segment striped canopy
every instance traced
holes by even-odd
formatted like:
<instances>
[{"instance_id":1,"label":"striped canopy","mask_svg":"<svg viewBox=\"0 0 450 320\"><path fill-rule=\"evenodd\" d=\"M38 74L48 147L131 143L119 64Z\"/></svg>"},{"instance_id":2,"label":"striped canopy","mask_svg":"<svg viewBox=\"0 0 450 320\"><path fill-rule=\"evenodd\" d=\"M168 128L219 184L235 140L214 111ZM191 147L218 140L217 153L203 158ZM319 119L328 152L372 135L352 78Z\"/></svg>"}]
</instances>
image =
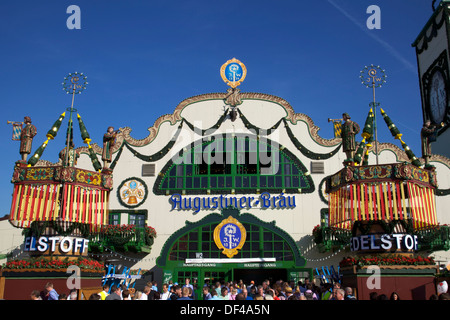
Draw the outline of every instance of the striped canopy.
<instances>
[{"instance_id":1,"label":"striped canopy","mask_svg":"<svg viewBox=\"0 0 450 320\"><path fill-rule=\"evenodd\" d=\"M340 228L351 229L355 221L377 221L412 220L415 229L420 229L439 224L437 220L435 199L436 179L435 173L428 170L418 168L408 164L387 165L352 167L347 167L329 178L327 182L327 191L329 195L329 225Z\"/></svg>"},{"instance_id":2,"label":"striped canopy","mask_svg":"<svg viewBox=\"0 0 450 320\"><path fill-rule=\"evenodd\" d=\"M43 167L19 167L15 169L13 178L14 188L10 214L10 222L17 227L28 228L33 221L52 221L57 219L61 221L82 223L91 225L92 230L101 226L107 224L107 214L109 199L109 193L112 187L112 176L71 167L66 168L61 166Z\"/></svg>"}]
</instances>

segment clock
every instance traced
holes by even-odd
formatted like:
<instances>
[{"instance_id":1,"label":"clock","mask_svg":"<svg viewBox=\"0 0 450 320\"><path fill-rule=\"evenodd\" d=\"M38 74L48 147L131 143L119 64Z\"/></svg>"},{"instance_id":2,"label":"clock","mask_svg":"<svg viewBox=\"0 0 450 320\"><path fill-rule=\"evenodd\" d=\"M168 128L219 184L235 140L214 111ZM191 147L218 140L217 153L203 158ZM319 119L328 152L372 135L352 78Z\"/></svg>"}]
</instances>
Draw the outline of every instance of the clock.
<instances>
[{"instance_id":1,"label":"clock","mask_svg":"<svg viewBox=\"0 0 450 320\"><path fill-rule=\"evenodd\" d=\"M430 113L431 119L434 123L439 124L444 121L448 101L446 87L446 82L443 74L438 68L433 74L431 78L429 92L429 101Z\"/></svg>"}]
</instances>

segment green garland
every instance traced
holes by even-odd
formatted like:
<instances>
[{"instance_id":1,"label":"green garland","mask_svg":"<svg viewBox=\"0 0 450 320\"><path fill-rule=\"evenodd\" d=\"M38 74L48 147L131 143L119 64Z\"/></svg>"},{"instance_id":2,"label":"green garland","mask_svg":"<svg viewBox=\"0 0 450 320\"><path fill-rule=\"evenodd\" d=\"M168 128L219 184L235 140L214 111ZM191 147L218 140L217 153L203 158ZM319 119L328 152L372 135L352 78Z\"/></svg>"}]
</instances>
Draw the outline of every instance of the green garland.
<instances>
[{"instance_id":1,"label":"green garland","mask_svg":"<svg viewBox=\"0 0 450 320\"><path fill-rule=\"evenodd\" d=\"M325 197L322 190L323 184L332 176L330 175L322 179L320 183L319 182L318 191L320 200L324 203L328 205L329 203Z\"/></svg>"},{"instance_id":2,"label":"green garland","mask_svg":"<svg viewBox=\"0 0 450 320\"><path fill-rule=\"evenodd\" d=\"M60 226L58 222L54 221L33 221L29 228L23 230L22 233L25 237L29 237L33 236L39 238L44 232L48 228L54 229L57 234L63 236L68 236L72 234L75 229L79 230L83 238L88 238L90 234L90 226L89 224L74 222L70 224L66 231Z\"/></svg>"},{"instance_id":3,"label":"green garland","mask_svg":"<svg viewBox=\"0 0 450 320\"><path fill-rule=\"evenodd\" d=\"M259 135L261 130L262 130L268 134L265 135L269 135L277 129L283 120L284 119L281 119L273 126L269 129L262 129L250 123L248 120L242 113L239 109L237 109L239 116L243 122L246 128L250 130L254 130L255 131L257 135Z\"/></svg>"},{"instance_id":4,"label":"green garland","mask_svg":"<svg viewBox=\"0 0 450 320\"><path fill-rule=\"evenodd\" d=\"M436 189L436 196L445 196L450 194L450 188L448 189Z\"/></svg>"},{"instance_id":5,"label":"green garland","mask_svg":"<svg viewBox=\"0 0 450 320\"><path fill-rule=\"evenodd\" d=\"M317 160L325 160L330 158L334 156L340 149L342 145L342 143L335 149L331 152L326 154L319 154L309 150L301 144L299 140L296 138L292 131L289 127L287 121L283 117L283 122L285 123L285 127L289 137L298 150L305 156L310 159Z\"/></svg>"},{"instance_id":6,"label":"green garland","mask_svg":"<svg viewBox=\"0 0 450 320\"><path fill-rule=\"evenodd\" d=\"M219 128L221 124L225 119L229 111L229 109L226 109L224 113L213 126L207 129L199 129L197 128L185 119L181 120L186 123L186 124L191 130L195 132L200 132L201 130L201 135L203 136L206 134L213 134Z\"/></svg>"},{"instance_id":7,"label":"green garland","mask_svg":"<svg viewBox=\"0 0 450 320\"><path fill-rule=\"evenodd\" d=\"M112 169L114 169L122 153L124 146L136 157L143 161L148 162L154 162L159 160L165 156L171 149L176 142L181 131L183 124L186 124L192 131L197 132L201 131L203 136L206 133L210 134L215 132L220 126L223 121L229 112L228 108L215 124L211 127L207 129L199 129L197 128L185 119L183 119L178 127L177 131L167 145L157 152L150 156L141 154L130 146L127 142L123 143L118 152L110 167Z\"/></svg>"}]
</instances>

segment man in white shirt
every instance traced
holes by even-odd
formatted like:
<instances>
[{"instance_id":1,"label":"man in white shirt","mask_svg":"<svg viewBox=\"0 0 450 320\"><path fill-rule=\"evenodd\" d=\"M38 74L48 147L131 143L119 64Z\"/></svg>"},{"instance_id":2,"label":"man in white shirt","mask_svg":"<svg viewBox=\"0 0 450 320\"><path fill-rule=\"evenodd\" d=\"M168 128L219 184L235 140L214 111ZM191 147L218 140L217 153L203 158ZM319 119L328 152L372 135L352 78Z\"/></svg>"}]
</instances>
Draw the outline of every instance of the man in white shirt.
<instances>
[{"instance_id":1,"label":"man in white shirt","mask_svg":"<svg viewBox=\"0 0 450 320\"><path fill-rule=\"evenodd\" d=\"M142 294L140 300L148 300L148 296L151 290L152 289L148 286L145 286Z\"/></svg>"},{"instance_id":2,"label":"man in white shirt","mask_svg":"<svg viewBox=\"0 0 450 320\"><path fill-rule=\"evenodd\" d=\"M162 290L163 290L161 295L160 300L168 300L170 295L170 293L168 289L168 284L163 284Z\"/></svg>"}]
</instances>

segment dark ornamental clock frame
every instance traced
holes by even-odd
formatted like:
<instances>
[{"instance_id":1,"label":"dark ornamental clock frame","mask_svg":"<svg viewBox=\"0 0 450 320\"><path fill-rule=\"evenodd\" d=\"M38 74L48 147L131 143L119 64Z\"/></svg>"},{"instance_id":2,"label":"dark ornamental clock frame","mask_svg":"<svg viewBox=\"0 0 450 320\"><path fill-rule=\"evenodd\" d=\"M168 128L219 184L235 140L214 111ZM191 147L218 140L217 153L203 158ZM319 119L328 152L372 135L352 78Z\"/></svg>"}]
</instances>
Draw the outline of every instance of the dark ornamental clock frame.
<instances>
[{"instance_id":1,"label":"dark ornamental clock frame","mask_svg":"<svg viewBox=\"0 0 450 320\"><path fill-rule=\"evenodd\" d=\"M450 123L450 111L448 105L448 94L450 86L449 83L449 70L447 56L447 50L444 50L434 62L430 66L427 71L423 74L422 80L424 91L424 100L425 104L424 117L424 121L429 120L433 123L438 124L442 122L444 123L446 128ZM432 89L433 79L437 74L441 74L444 82L445 94L445 103L444 108L443 115L441 119L436 119L435 111L432 105Z\"/></svg>"}]
</instances>

